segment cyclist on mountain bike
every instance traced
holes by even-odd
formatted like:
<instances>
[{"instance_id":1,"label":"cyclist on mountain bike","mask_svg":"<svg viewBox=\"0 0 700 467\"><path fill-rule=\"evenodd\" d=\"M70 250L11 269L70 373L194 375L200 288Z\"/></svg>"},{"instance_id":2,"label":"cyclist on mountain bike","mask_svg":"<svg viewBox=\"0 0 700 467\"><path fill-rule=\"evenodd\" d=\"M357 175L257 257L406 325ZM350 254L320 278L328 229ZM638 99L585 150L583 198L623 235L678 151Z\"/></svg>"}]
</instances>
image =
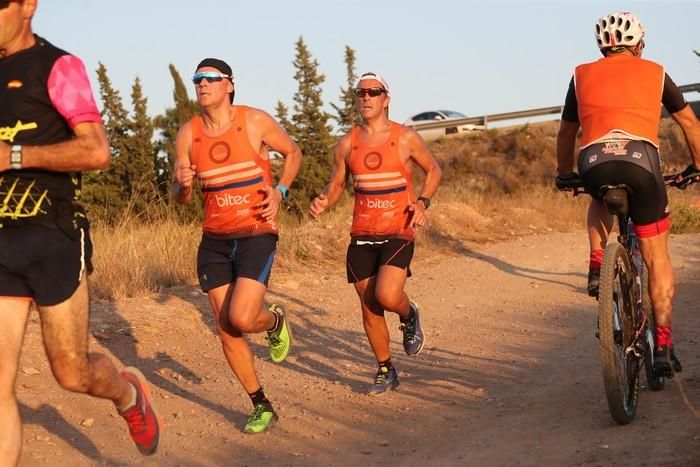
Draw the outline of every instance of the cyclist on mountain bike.
<instances>
[{"instance_id":1,"label":"cyclist on mountain bike","mask_svg":"<svg viewBox=\"0 0 700 467\"><path fill-rule=\"evenodd\" d=\"M671 363L675 359L677 370L681 366L673 353L671 330L674 278L668 252L670 221L667 195L660 167L658 129L661 103L683 130L694 160L683 173L684 178L700 174L700 124L679 90L660 64L642 59L644 28L638 18L631 13L621 12L604 16L595 24L595 36L603 58L577 67L569 86L557 140L557 187L561 188L579 176L574 171L575 160L574 147L579 126L582 130L578 168L583 184L592 197L587 220L590 245L589 295L597 297L600 268L603 253L612 224L612 218L603 205L598 191L601 186L611 184L625 184L633 190L629 200L630 217L634 223L644 261L649 270L650 295L656 323L657 344L654 353L654 369L659 375L672 376Z\"/></svg>"}]
</instances>

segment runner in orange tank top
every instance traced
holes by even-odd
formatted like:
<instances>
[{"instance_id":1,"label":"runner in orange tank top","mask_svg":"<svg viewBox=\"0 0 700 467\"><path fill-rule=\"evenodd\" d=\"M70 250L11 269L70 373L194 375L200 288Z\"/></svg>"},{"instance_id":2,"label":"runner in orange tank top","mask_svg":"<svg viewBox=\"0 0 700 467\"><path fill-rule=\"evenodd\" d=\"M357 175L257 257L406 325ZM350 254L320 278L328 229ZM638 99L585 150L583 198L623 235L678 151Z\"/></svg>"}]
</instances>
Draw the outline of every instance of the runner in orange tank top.
<instances>
[{"instance_id":1,"label":"runner in orange tank top","mask_svg":"<svg viewBox=\"0 0 700 467\"><path fill-rule=\"evenodd\" d=\"M263 302L275 253L278 233L276 217L281 202L285 198L301 164L301 154L299 148L271 116L259 109L233 104L235 86L231 68L221 60L208 57L198 65L193 80L201 112L180 129L176 143L177 158L174 175L173 194L176 201L182 204L192 202L193 183L196 176L202 190L205 212L202 240L198 250L197 267L201 288L207 294L216 318L218 332L227 362L249 396L254 408L243 430L247 433L258 433L266 430L278 417L259 382L253 363L253 355L243 335L267 331L270 357L275 364L284 361L292 345L291 330L284 311L277 304L265 309ZM273 187L268 147L284 156L284 167L277 186Z\"/></svg>"},{"instance_id":2,"label":"runner in orange tank top","mask_svg":"<svg viewBox=\"0 0 700 467\"><path fill-rule=\"evenodd\" d=\"M388 85L382 77L373 73L365 73L358 81L355 92L363 123L344 136L336 145L331 180L322 193L311 202L310 213L315 220L326 209L336 203L343 192L347 175L352 175L355 195L355 201L350 245L347 254L347 280L354 285L360 301L365 331L379 367L374 382L369 389L369 394L381 394L400 385L398 374L391 361L390 337L385 318L385 311L398 314L400 318L404 350L409 355L417 355L425 343L418 306L409 299L404 289L414 248L415 228L424 226L427 220L426 210L440 182L441 169L421 138L415 131L389 120L388 109L390 98ZM414 198L410 175L415 164L426 174L419 198Z\"/></svg>"},{"instance_id":3,"label":"runner in orange tank top","mask_svg":"<svg viewBox=\"0 0 700 467\"><path fill-rule=\"evenodd\" d=\"M684 175L700 175L700 125L693 111L661 65L641 58L644 47L644 28L636 16L627 12L617 12L600 18L595 27L595 36L603 58L577 67L569 86L557 140L557 186L562 188L579 177L592 197L587 220L590 246L588 295L598 297L601 262L613 220L603 204L598 191L601 186L624 184L632 189L629 207L643 258L649 270L649 288L656 327L657 347L654 352L654 373L670 377L682 368L673 351L671 332L672 306L675 288L673 273L668 251L670 220L668 200L660 165L658 129L661 103L682 129L693 158ZM579 128L583 131L578 158L574 149ZM579 175L573 171L578 164Z\"/></svg>"}]
</instances>

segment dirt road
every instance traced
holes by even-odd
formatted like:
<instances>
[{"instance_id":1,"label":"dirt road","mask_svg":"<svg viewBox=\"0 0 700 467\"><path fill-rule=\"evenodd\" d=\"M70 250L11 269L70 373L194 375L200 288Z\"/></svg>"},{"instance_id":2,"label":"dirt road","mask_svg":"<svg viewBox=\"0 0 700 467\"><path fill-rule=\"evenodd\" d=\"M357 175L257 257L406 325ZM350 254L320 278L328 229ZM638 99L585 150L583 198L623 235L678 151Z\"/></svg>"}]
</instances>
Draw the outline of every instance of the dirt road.
<instances>
[{"instance_id":1,"label":"dirt road","mask_svg":"<svg viewBox=\"0 0 700 467\"><path fill-rule=\"evenodd\" d=\"M343 264L327 270L309 270L305 278L276 270L269 299L282 303L290 312L297 344L288 361L277 367L268 360L263 336L251 338L266 391L280 412L280 420L268 434L249 436L239 431L251 407L225 363L211 322L207 299L194 287L180 288L155 298L93 304L93 348L102 348L126 364L140 367L153 384L156 403L166 424L158 454L148 459L139 455L109 403L67 393L55 384L42 351L36 316L30 322L17 385L25 426L22 465L258 465L524 466L535 465L700 465L700 420L683 400L681 388L691 403L700 406L700 317L698 311L700 272L700 236L673 236L671 249L678 279L674 340L686 370L661 392L641 391L637 418L630 426L618 426L610 419L604 395L595 330L596 302L585 295L586 241L583 233L535 235L493 245L466 248L453 256L432 256L420 250L408 288L422 309L428 345L418 357L406 357L401 350L397 318L390 318L395 363L402 379L399 390L377 398L363 395L376 370L364 335L354 292L345 281Z\"/></svg>"}]
</instances>

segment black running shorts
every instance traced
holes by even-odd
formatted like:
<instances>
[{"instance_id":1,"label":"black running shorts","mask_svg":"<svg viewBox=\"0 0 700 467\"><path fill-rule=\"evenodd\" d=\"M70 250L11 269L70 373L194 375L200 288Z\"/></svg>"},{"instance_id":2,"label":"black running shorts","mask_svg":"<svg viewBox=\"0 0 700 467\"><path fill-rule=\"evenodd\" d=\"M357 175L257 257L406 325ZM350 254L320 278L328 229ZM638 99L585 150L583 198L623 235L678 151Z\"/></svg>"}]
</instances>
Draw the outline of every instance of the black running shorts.
<instances>
[{"instance_id":1,"label":"black running shorts","mask_svg":"<svg viewBox=\"0 0 700 467\"><path fill-rule=\"evenodd\" d=\"M598 191L601 186L610 185L625 184L632 188L633 192L629 199L629 212L634 225L643 226L655 223L669 216L668 198L661 170L658 150L651 144L644 141L622 140L594 144L582 150L579 156L579 171L583 183L589 193L599 201Z\"/></svg>"},{"instance_id":2,"label":"black running shorts","mask_svg":"<svg viewBox=\"0 0 700 467\"><path fill-rule=\"evenodd\" d=\"M89 229L86 225L69 235L60 229L41 225L25 225L0 228L0 297L13 297L33 299L39 306L51 306L59 304L70 298L76 290L84 274L92 272L92 245L89 234Z\"/></svg>"},{"instance_id":3,"label":"black running shorts","mask_svg":"<svg viewBox=\"0 0 700 467\"><path fill-rule=\"evenodd\" d=\"M270 234L234 239L220 239L204 234L198 250L197 263L197 271L201 288L205 292L223 285L234 283L237 278L241 277L253 279L267 286L269 281L271 268L275 257L277 241L277 236Z\"/></svg>"},{"instance_id":4,"label":"black running shorts","mask_svg":"<svg viewBox=\"0 0 700 467\"><path fill-rule=\"evenodd\" d=\"M389 265L407 269L407 276L411 277L410 266L414 251L414 242L409 240L390 238L385 239L377 238L368 239L358 238L352 238L347 253L346 269L349 283L356 283L373 276L377 276L380 266Z\"/></svg>"}]
</instances>

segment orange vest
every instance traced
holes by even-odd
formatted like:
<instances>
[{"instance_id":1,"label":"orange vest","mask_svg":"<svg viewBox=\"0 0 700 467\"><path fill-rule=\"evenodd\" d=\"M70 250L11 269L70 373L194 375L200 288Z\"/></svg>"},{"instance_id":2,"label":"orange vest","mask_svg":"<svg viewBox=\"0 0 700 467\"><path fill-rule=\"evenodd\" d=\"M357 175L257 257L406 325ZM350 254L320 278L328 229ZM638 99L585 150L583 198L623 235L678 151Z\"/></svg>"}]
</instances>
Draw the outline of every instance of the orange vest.
<instances>
[{"instance_id":1,"label":"orange vest","mask_svg":"<svg viewBox=\"0 0 700 467\"><path fill-rule=\"evenodd\" d=\"M239 238L278 232L277 223L265 221L259 214L260 208L254 209L255 205L263 200L262 187L271 184L272 179L269 158L262 156L251 146L246 127L246 113L248 108L244 106L236 106L237 110L234 119L227 130L221 135L214 137L207 136L203 130L203 121L201 116L196 116L191 120L192 130L192 163L196 166L197 176L203 193L205 216L203 231L224 236L228 238Z\"/></svg>"},{"instance_id":2,"label":"orange vest","mask_svg":"<svg viewBox=\"0 0 700 467\"><path fill-rule=\"evenodd\" d=\"M625 54L607 56L595 62L578 66L575 71L575 85L579 119L583 134L581 141L581 149L591 145L611 131L618 131L629 135L636 139L645 140L659 148L658 128L660 116L665 73L662 66L653 62Z\"/></svg>"},{"instance_id":3,"label":"orange vest","mask_svg":"<svg viewBox=\"0 0 700 467\"><path fill-rule=\"evenodd\" d=\"M414 202L410 174L402 162L399 153L399 139L403 126L391 121L390 135L381 146L369 147L360 140L360 126L355 126L351 132L351 152L348 162L350 172L353 176L355 199L351 236L388 237L395 238L414 239L415 235L414 229L409 226L410 218L409 205Z\"/></svg>"}]
</instances>

